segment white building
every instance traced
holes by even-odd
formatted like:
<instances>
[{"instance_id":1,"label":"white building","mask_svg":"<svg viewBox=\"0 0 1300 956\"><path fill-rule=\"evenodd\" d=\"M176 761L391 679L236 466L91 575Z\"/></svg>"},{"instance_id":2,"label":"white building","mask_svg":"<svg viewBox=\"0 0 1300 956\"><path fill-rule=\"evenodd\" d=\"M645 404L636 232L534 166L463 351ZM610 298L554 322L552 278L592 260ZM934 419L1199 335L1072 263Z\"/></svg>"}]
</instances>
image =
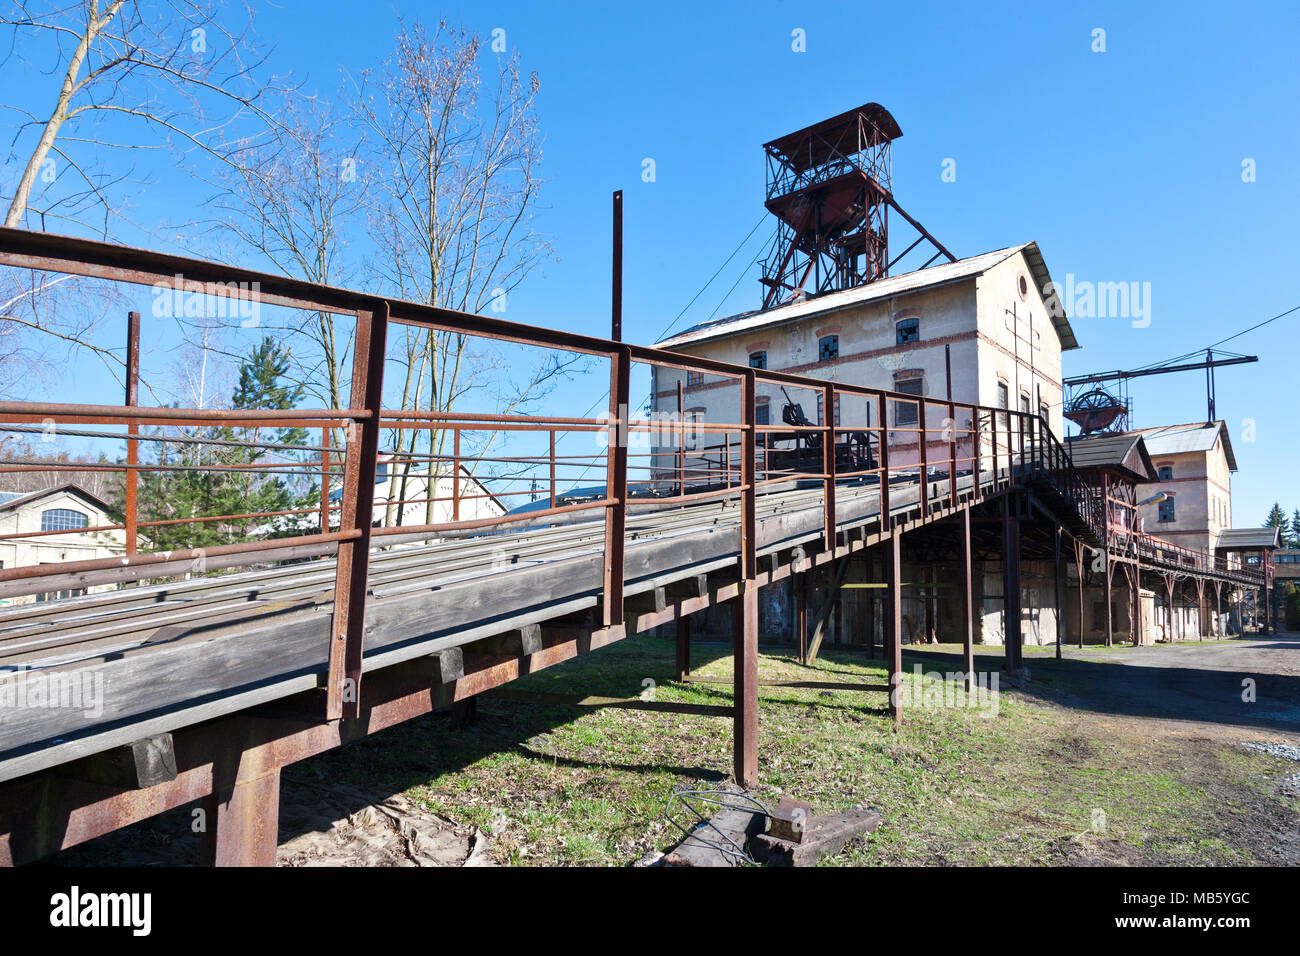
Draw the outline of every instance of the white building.
<instances>
[{"instance_id":1,"label":"white building","mask_svg":"<svg viewBox=\"0 0 1300 956\"><path fill-rule=\"evenodd\" d=\"M125 553L125 532L121 530L96 531L91 529L120 523L120 519L103 500L72 483L32 492L0 492L0 569L59 563L119 556ZM77 590L15 598L1 603L27 603L60 597L68 597L85 592Z\"/></svg>"},{"instance_id":2,"label":"white building","mask_svg":"<svg viewBox=\"0 0 1300 956\"><path fill-rule=\"evenodd\" d=\"M1061 352L1080 347L1060 305L1038 244L1031 242L767 309L704 323L657 343L658 347L716 360L946 400L950 361L953 401L1042 413L1057 436L1063 435ZM740 391L732 379L656 368L652 409L661 416L676 411L678 381L684 385L683 410L687 421L738 423ZM915 441L915 406L894 405L901 431L890 436L891 462L916 460L906 447ZM779 388L759 382L756 390L759 424L778 421L785 399ZM876 424L865 398L843 396L835 421L845 426ZM791 395L817 424L825 424L820 396ZM940 457L946 453L938 431L929 437ZM664 447L655 462L667 465L672 452Z\"/></svg>"}]
</instances>

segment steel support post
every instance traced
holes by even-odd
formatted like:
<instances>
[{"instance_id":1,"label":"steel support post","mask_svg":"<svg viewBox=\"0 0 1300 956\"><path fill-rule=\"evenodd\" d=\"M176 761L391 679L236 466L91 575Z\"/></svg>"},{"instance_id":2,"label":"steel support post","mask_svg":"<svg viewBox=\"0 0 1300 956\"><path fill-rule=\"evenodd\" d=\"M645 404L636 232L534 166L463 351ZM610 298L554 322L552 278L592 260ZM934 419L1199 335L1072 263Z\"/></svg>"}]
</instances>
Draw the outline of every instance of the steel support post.
<instances>
[{"instance_id":1,"label":"steel support post","mask_svg":"<svg viewBox=\"0 0 1300 956\"><path fill-rule=\"evenodd\" d=\"M890 709L891 717L895 725L901 724L902 683L902 664L901 649L902 627L901 582L901 542L899 532L894 532L886 543L883 557L886 600L885 627L886 633L887 663Z\"/></svg>"},{"instance_id":2,"label":"steel support post","mask_svg":"<svg viewBox=\"0 0 1300 956\"><path fill-rule=\"evenodd\" d=\"M1104 552L1104 573L1105 577L1104 596L1106 623L1106 647L1113 647L1113 613L1111 596L1112 586L1112 566L1110 558L1109 549Z\"/></svg>"},{"instance_id":3,"label":"steel support post","mask_svg":"<svg viewBox=\"0 0 1300 956\"><path fill-rule=\"evenodd\" d=\"M741 494L740 594L736 601L739 624L736 642L733 674L734 712L734 769L736 782L744 788L757 786L757 683L758 605L756 544L755 395L756 375L750 369L742 379L742 407L745 427L742 435Z\"/></svg>"},{"instance_id":4,"label":"steel support post","mask_svg":"<svg viewBox=\"0 0 1300 956\"><path fill-rule=\"evenodd\" d=\"M1062 658L1063 644L1065 634L1062 577L1062 534L1060 526L1056 525L1053 529L1053 592L1056 632L1056 644L1055 655L1058 660Z\"/></svg>"},{"instance_id":5,"label":"steel support post","mask_svg":"<svg viewBox=\"0 0 1300 956\"><path fill-rule=\"evenodd\" d=\"M380 431L383 376L389 308L387 301L380 301L372 311L357 311L350 410L367 412L367 417L350 425L346 451L340 517L340 531L359 531L355 538L339 542L337 560L326 703L327 720L357 716L359 705L369 556Z\"/></svg>"},{"instance_id":6,"label":"steel support post","mask_svg":"<svg viewBox=\"0 0 1300 956\"><path fill-rule=\"evenodd\" d=\"M1141 565L1135 549L1132 580L1132 636L1134 645L1138 647L1141 643L1142 622L1141 613Z\"/></svg>"},{"instance_id":7,"label":"steel support post","mask_svg":"<svg viewBox=\"0 0 1300 956\"><path fill-rule=\"evenodd\" d=\"M836 488L835 409L835 391L833 385L826 385L823 390L823 401L825 428L823 435L824 511L824 535L826 549L834 558L838 542L836 516Z\"/></svg>"},{"instance_id":8,"label":"steel support post","mask_svg":"<svg viewBox=\"0 0 1300 956\"><path fill-rule=\"evenodd\" d=\"M963 670L965 674L965 688L968 693L973 690L975 669L973 647L974 616L973 595L973 574L970 505L962 509L961 530L962 613L963 623L962 635L963 645Z\"/></svg>"},{"instance_id":9,"label":"steel support post","mask_svg":"<svg viewBox=\"0 0 1300 956\"><path fill-rule=\"evenodd\" d=\"M1074 543L1075 561L1077 580L1078 606L1078 623L1079 633L1078 645L1081 650L1084 645L1085 617L1084 616L1085 604L1083 552L1084 548L1083 544L1076 539Z\"/></svg>"},{"instance_id":10,"label":"steel support post","mask_svg":"<svg viewBox=\"0 0 1300 956\"><path fill-rule=\"evenodd\" d=\"M204 829L200 835L200 864L207 866L273 867L277 861L280 772L278 766L259 776L235 782L204 797L201 802Z\"/></svg>"},{"instance_id":11,"label":"steel support post","mask_svg":"<svg viewBox=\"0 0 1300 956\"><path fill-rule=\"evenodd\" d=\"M133 408L138 406L140 355L140 314L132 310L128 315L128 334L125 397L125 404ZM138 470L129 466L125 472L124 490L125 494L125 549L127 555L136 554L138 550L138 519L137 508ZM138 465L138 440L127 438L127 466ZM129 436L139 435L139 423L128 423L127 432Z\"/></svg>"},{"instance_id":12,"label":"steel support post","mask_svg":"<svg viewBox=\"0 0 1300 956\"><path fill-rule=\"evenodd\" d=\"M631 354L628 347L624 346L611 354L611 374L607 460L606 496L612 503L606 505L603 595L603 624L607 627L622 623L624 619L624 562L628 484L628 428Z\"/></svg>"},{"instance_id":13,"label":"steel support post","mask_svg":"<svg viewBox=\"0 0 1300 956\"><path fill-rule=\"evenodd\" d=\"M1021 584L1020 561L1021 556L1020 525L1016 504L1009 492L1003 499L1003 569L1005 668L1009 674L1016 674L1020 668L1021 656Z\"/></svg>"},{"instance_id":14,"label":"steel support post","mask_svg":"<svg viewBox=\"0 0 1300 956\"><path fill-rule=\"evenodd\" d=\"M800 662L806 664L808 647L808 590L806 574L797 574L792 577L795 601L795 640Z\"/></svg>"},{"instance_id":15,"label":"steel support post","mask_svg":"<svg viewBox=\"0 0 1300 956\"><path fill-rule=\"evenodd\" d=\"M690 652L690 615L682 614L676 620L676 652L675 675L676 680L680 681L690 674L691 669Z\"/></svg>"}]
</instances>

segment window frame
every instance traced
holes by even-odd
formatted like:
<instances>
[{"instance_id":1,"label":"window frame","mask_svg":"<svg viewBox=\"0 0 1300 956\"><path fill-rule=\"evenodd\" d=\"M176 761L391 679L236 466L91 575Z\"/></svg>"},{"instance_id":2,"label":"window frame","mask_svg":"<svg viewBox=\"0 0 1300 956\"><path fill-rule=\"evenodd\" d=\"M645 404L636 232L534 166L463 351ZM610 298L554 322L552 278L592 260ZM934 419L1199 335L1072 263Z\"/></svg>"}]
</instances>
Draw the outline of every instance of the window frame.
<instances>
[{"instance_id":1,"label":"window frame","mask_svg":"<svg viewBox=\"0 0 1300 956\"><path fill-rule=\"evenodd\" d=\"M767 349L761 349L749 353L748 358L749 367L760 370L765 370L768 368L767 361Z\"/></svg>"},{"instance_id":2,"label":"window frame","mask_svg":"<svg viewBox=\"0 0 1300 956\"><path fill-rule=\"evenodd\" d=\"M913 404L895 402L894 409L894 427L913 426L920 425L920 403ZM894 391L915 396L921 399L925 398L924 376L917 376L894 382ZM914 384L918 387L918 391L914 393L907 390ZM911 419L904 416L911 415Z\"/></svg>"},{"instance_id":3,"label":"window frame","mask_svg":"<svg viewBox=\"0 0 1300 956\"><path fill-rule=\"evenodd\" d=\"M73 533L83 531L89 526L89 514L70 508L57 507L45 509L41 512L40 528L41 532L66 532ZM82 521L78 524L65 526L56 526L56 520L52 516L76 515Z\"/></svg>"},{"instance_id":4,"label":"window frame","mask_svg":"<svg viewBox=\"0 0 1300 956\"><path fill-rule=\"evenodd\" d=\"M919 317L914 316L896 319L896 345L905 345L920 341L919 326Z\"/></svg>"},{"instance_id":5,"label":"window frame","mask_svg":"<svg viewBox=\"0 0 1300 956\"><path fill-rule=\"evenodd\" d=\"M831 361L839 358L839 337L838 333L829 333L818 338L818 348L819 362ZM830 347L826 343L831 343Z\"/></svg>"}]
</instances>

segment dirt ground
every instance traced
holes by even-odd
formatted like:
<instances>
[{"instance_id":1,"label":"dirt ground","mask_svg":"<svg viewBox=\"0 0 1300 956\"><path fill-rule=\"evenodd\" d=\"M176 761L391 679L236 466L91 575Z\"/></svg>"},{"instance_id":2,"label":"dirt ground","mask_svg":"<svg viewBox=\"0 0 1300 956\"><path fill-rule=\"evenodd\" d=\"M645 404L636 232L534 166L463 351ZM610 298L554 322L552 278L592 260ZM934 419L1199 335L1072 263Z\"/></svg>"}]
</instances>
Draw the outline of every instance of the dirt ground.
<instances>
[{"instance_id":1,"label":"dirt ground","mask_svg":"<svg viewBox=\"0 0 1300 956\"><path fill-rule=\"evenodd\" d=\"M1300 634L1212 643L1103 648L1026 648L1024 677L1004 684L1004 715L992 722L961 714L917 711L893 732L874 697L818 691L765 692L760 705L760 760L767 790L857 800L868 794L890 822L875 839L846 853L842 863L1126 865L1225 862L1300 866ZM451 731L445 715L433 715L284 770L278 866L453 866L529 862L630 864L645 851L666 850L670 835L659 818L665 797L675 786L724 779L729 762L729 719L707 724L626 710L582 711L487 698L471 731ZM188 807L59 854L53 865L189 865L198 855ZM515 685L636 694L644 675L671 668L671 642L633 639ZM961 666L958 646L906 647L904 670L951 671ZM824 676L879 676L881 661L831 648L817 666ZM662 684L660 694L725 703L726 686ZM761 676L791 677L809 670L770 650L761 656ZM730 672L730 649L697 652L701 671ZM976 671L996 672L1002 664L1001 647L977 648ZM1103 836L1088 830L1088 813L1109 806L1113 825Z\"/></svg>"},{"instance_id":2,"label":"dirt ground","mask_svg":"<svg viewBox=\"0 0 1300 956\"><path fill-rule=\"evenodd\" d=\"M1244 851L1257 862L1300 866L1300 834L1295 816L1273 797L1300 797L1300 634L1283 633L1268 638L1250 637L1218 642L1134 647L1064 649L1062 657L1077 664L1096 663L1098 667L1071 671L1068 681L1051 680L1063 666L1054 660L1055 648L1034 649L1052 658L1028 657L1030 679L1024 687L1035 688L1034 672L1062 689L1044 696L1078 714L1081 744L1086 747L1108 739L1137 741L1149 760L1177 765L1182 783L1204 791L1232 812L1223 815L1216 839ZM1267 753L1296 761L1280 779L1258 780L1253 788L1223 774L1223 755L1238 749ZM1174 862L1137 853L1114 853L1113 845L1101 853L1082 843L1065 851L1063 862L1074 865Z\"/></svg>"}]
</instances>

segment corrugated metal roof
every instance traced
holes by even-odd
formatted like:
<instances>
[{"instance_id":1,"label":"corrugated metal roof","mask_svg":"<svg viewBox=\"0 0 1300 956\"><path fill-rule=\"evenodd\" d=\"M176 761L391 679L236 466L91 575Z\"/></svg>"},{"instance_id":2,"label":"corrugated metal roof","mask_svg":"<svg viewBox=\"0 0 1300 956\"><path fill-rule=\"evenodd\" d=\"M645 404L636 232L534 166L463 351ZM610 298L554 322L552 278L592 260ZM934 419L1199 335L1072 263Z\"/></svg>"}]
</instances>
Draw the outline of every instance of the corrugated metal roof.
<instances>
[{"instance_id":1,"label":"corrugated metal roof","mask_svg":"<svg viewBox=\"0 0 1300 956\"><path fill-rule=\"evenodd\" d=\"M1213 449L1216 441L1221 437L1229 469L1236 472L1237 465L1224 421L1217 421L1212 423L1196 423L1172 425L1136 430L1145 440L1147 448L1152 456L1197 452L1207 452Z\"/></svg>"},{"instance_id":2,"label":"corrugated metal roof","mask_svg":"<svg viewBox=\"0 0 1300 956\"><path fill-rule=\"evenodd\" d=\"M1276 549L1279 545L1279 528L1244 528L1242 529L1227 529L1220 533L1216 546L1216 550L1243 550L1248 549L1271 548Z\"/></svg>"},{"instance_id":3,"label":"corrugated metal roof","mask_svg":"<svg viewBox=\"0 0 1300 956\"><path fill-rule=\"evenodd\" d=\"M1046 288L1051 281L1037 244L1030 242L876 281L850 289L826 294L763 311L754 311L726 317L697 325L657 343L657 347L671 349L769 327L865 304L905 293L964 280L985 272L1017 253L1023 252L1045 299L1053 298ZM1077 348L1078 344L1063 310L1059 307L1048 310L1062 314L1051 316L1064 350Z\"/></svg>"},{"instance_id":4,"label":"corrugated metal roof","mask_svg":"<svg viewBox=\"0 0 1300 956\"><path fill-rule=\"evenodd\" d=\"M1067 442L1074 465L1077 469L1106 468L1123 472L1137 482L1155 481L1156 473L1142 435L1135 433L1111 434L1067 437Z\"/></svg>"}]
</instances>

